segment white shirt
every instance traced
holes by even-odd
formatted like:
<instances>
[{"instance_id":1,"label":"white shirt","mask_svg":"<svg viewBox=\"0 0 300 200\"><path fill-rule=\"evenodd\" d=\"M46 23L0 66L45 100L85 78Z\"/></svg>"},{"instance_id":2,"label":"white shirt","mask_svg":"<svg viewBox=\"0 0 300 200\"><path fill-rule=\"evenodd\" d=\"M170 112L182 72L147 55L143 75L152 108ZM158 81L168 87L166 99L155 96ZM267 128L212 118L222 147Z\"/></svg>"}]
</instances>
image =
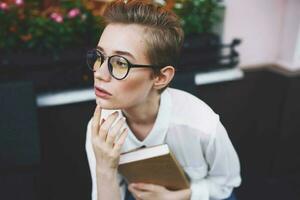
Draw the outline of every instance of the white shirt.
<instances>
[{"instance_id":1,"label":"white shirt","mask_svg":"<svg viewBox=\"0 0 300 200\"><path fill-rule=\"evenodd\" d=\"M238 157L229 138L225 129L221 123L218 115L214 113L210 107L198 98L186 92L180 90L168 88L161 95L160 105L157 117L153 128L146 138L142 141L137 139L128 126L129 133L122 149L122 153L142 146L150 146L167 143L186 173L189 177L191 182L191 192L192 190L191 200L205 200L226 199L231 193L233 188L239 186L241 182L240 173L240 166ZM92 178L92 200L97 200L96 162L91 142L91 120L88 125L87 131L86 150ZM123 181L121 175L119 175L120 188L122 199L125 199L126 186ZM105 118L114 110L102 110L101 117ZM122 115L121 110L118 114Z\"/></svg>"}]
</instances>

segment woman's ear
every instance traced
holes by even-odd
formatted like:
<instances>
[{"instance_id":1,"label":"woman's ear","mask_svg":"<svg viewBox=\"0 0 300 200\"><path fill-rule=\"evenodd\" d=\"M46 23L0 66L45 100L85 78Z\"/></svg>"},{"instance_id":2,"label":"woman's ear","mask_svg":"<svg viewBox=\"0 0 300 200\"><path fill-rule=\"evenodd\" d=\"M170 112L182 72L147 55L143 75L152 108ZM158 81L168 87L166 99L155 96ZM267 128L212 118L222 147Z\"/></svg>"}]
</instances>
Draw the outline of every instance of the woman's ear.
<instances>
[{"instance_id":1,"label":"woman's ear","mask_svg":"<svg viewBox=\"0 0 300 200\"><path fill-rule=\"evenodd\" d=\"M170 83L173 78L175 74L175 68L172 66L167 66L161 69L159 74L157 75L155 75L154 82L154 88L159 89L165 88Z\"/></svg>"}]
</instances>

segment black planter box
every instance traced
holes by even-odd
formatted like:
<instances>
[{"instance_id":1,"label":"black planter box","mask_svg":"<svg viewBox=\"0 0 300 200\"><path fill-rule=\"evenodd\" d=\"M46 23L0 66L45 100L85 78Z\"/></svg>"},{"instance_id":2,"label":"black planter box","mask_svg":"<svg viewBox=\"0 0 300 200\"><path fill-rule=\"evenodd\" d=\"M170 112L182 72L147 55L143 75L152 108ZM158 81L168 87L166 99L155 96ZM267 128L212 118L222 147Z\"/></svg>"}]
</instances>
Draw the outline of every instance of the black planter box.
<instances>
[{"instance_id":1,"label":"black planter box","mask_svg":"<svg viewBox=\"0 0 300 200\"><path fill-rule=\"evenodd\" d=\"M18 53L14 54L4 54L0 55L0 82L23 81L33 81L36 92L43 92L54 91L72 88L80 88L88 86L92 84L92 73L87 69L85 57L86 53L86 49L70 49L60 53L55 56L52 54L39 54L31 52Z\"/></svg>"},{"instance_id":2,"label":"black planter box","mask_svg":"<svg viewBox=\"0 0 300 200\"><path fill-rule=\"evenodd\" d=\"M185 40L182 51L178 68L181 71L195 71L199 72L212 71L219 69L228 68L232 68L236 66L239 62L239 55L234 48L241 42L237 39L233 40L231 44L222 44L218 35L212 34L198 34L196 35L189 35Z\"/></svg>"}]
</instances>

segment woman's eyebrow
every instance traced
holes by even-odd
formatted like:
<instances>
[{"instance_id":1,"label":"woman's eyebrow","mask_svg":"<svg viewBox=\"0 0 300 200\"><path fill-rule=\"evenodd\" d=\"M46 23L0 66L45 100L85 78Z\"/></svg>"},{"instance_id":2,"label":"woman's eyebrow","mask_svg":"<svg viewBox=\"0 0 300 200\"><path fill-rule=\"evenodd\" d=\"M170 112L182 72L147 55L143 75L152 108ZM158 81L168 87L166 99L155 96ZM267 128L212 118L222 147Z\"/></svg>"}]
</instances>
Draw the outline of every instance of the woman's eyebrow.
<instances>
[{"instance_id":1,"label":"woman's eyebrow","mask_svg":"<svg viewBox=\"0 0 300 200\"><path fill-rule=\"evenodd\" d=\"M135 60L135 57L130 53L126 51L116 50L118 51L114 51L113 54L116 55L116 54L119 55L128 56ZM96 49L100 50L101 52L105 53L105 51L101 46L97 46Z\"/></svg>"},{"instance_id":2,"label":"woman's eyebrow","mask_svg":"<svg viewBox=\"0 0 300 200\"><path fill-rule=\"evenodd\" d=\"M135 58L131 53L124 51L114 51L115 54L128 56L135 60Z\"/></svg>"},{"instance_id":3,"label":"woman's eyebrow","mask_svg":"<svg viewBox=\"0 0 300 200\"><path fill-rule=\"evenodd\" d=\"M95 48L99 50L104 53L105 53L104 49L102 47L98 46Z\"/></svg>"}]
</instances>

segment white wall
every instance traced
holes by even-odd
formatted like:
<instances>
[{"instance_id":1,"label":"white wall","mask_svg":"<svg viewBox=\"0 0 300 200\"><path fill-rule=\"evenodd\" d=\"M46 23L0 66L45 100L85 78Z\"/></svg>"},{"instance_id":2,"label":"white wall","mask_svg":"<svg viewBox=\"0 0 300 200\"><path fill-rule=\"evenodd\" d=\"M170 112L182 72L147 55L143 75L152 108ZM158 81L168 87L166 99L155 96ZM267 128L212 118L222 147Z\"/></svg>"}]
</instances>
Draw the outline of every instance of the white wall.
<instances>
[{"instance_id":1,"label":"white wall","mask_svg":"<svg viewBox=\"0 0 300 200\"><path fill-rule=\"evenodd\" d=\"M296 46L294 61L294 62L296 66L300 66L300 26L299 26L297 39Z\"/></svg>"},{"instance_id":2,"label":"white wall","mask_svg":"<svg viewBox=\"0 0 300 200\"><path fill-rule=\"evenodd\" d=\"M300 0L226 0L226 8L224 24L224 30L223 41L227 43L231 41L234 38L238 38L242 39L241 46L237 48L240 54L240 68L253 67L266 64L283 62L288 63L286 67L288 69L295 57L296 45L299 30L300 18Z\"/></svg>"},{"instance_id":3,"label":"white wall","mask_svg":"<svg viewBox=\"0 0 300 200\"><path fill-rule=\"evenodd\" d=\"M288 0L286 3L285 12L282 30L282 38L279 51L279 55L277 61L277 63L289 70L295 70L300 69L300 65L299 60L297 64L297 58L299 53L297 52L300 47L299 48L300 32L300 0Z\"/></svg>"}]
</instances>

